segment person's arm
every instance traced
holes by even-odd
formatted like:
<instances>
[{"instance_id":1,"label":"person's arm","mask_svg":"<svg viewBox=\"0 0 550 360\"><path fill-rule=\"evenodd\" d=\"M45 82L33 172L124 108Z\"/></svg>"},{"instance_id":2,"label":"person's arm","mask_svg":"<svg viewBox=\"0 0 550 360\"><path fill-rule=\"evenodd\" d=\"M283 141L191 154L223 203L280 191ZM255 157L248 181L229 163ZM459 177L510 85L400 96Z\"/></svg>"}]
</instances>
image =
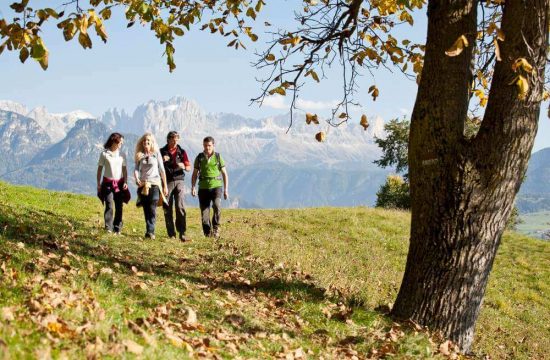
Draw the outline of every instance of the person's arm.
<instances>
[{"instance_id":1,"label":"person's arm","mask_svg":"<svg viewBox=\"0 0 550 360\"><path fill-rule=\"evenodd\" d=\"M168 190L166 178L166 173L163 161L162 160L162 156L160 151L161 150L157 151L158 166L158 170L162 181L162 185L163 189L162 189L164 196L168 196Z\"/></svg>"},{"instance_id":2,"label":"person's arm","mask_svg":"<svg viewBox=\"0 0 550 360\"><path fill-rule=\"evenodd\" d=\"M191 179L192 185L192 190L191 192L193 197L196 196L196 182L198 177L199 169L195 168L194 169L192 175L192 181Z\"/></svg>"},{"instance_id":3,"label":"person's arm","mask_svg":"<svg viewBox=\"0 0 550 360\"><path fill-rule=\"evenodd\" d=\"M178 164L178 166L179 166L184 169L184 170L188 172L191 170L191 166L190 162L188 158L188 156L185 150L183 150L183 163ZM182 166L183 164L183 168Z\"/></svg>"},{"instance_id":4,"label":"person's arm","mask_svg":"<svg viewBox=\"0 0 550 360\"><path fill-rule=\"evenodd\" d=\"M139 170L140 164L139 160L135 162L134 175L135 182L138 187L141 187L142 185L142 184L139 178Z\"/></svg>"},{"instance_id":5,"label":"person's arm","mask_svg":"<svg viewBox=\"0 0 550 360\"><path fill-rule=\"evenodd\" d=\"M101 179L103 167L104 166L98 165L97 172L96 181L97 179L97 191L99 192L101 189Z\"/></svg>"},{"instance_id":6,"label":"person's arm","mask_svg":"<svg viewBox=\"0 0 550 360\"><path fill-rule=\"evenodd\" d=\"M123 188L124 190L127 189L128 185L127 184L128 178L127 171L127 167L124 165L122 168L122 174L124 182Z\"/></svg>"},{"instance_id":7,"label":"person's arm","mask_svg":"<svg viewBox=\"0 0 550 360\"><path fill-rule=\"evenodd\" d=\"M221 169L224 186L224 199L226 199L227 200L229 196L228 195L228 189L229 183L228 178L228 174L226 170L226 168L225 166Z\"/></svg>"},{"instance_id":8,"label":"person's arm","mask_svg":"<svg viewBox=\"0 0 550 360\"><path fill-rule=\"evenodd\" d=\"M103 152L99 154L98 165L96 178L97 186L97 191L99 192L101 188L101 185L102 173L105 161L104 162Z\"/></svg>"}]
</instances>

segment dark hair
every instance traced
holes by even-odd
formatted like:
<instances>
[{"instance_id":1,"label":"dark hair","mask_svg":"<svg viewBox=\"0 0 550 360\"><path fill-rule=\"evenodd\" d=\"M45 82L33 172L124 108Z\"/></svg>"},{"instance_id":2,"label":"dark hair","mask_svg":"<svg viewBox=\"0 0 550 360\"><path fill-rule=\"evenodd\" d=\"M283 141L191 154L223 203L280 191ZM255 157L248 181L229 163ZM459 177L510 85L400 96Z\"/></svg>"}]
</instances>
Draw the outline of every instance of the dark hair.
<instances>
[{"instance_id":1,"label":"dark hair","mask_svg":"<svg viewBox=\"0 0 550 360\"><path fill-rule=\"evenodd\" d=\"M205 143L212 142L210 143L215 144L215 141L213 137L212 136L208 136L203 139L203 143Z\"/></svg>"},{"instance_id":2,"label":"dark hair","mask_svg":"<svg viewBox=\"0 0 550 360\"><path fill-rule=\"evenodd\" d=\"M110 149L115 143L117 144L125 137L121 134L116 132L111 134L105 144L103 145L104 149Z\"/></svg>"},{"instance_id":3,"label":"dark hair","mask_svg":"<svg viewBox=\"0 0 550 360\"><path fill-rule=\"evenodd\" d=\"M179 138L179 135L177 131L170 131L167 135L167 140L171 139L170 138L178 136Z\"/></svg>"}]
</instances>

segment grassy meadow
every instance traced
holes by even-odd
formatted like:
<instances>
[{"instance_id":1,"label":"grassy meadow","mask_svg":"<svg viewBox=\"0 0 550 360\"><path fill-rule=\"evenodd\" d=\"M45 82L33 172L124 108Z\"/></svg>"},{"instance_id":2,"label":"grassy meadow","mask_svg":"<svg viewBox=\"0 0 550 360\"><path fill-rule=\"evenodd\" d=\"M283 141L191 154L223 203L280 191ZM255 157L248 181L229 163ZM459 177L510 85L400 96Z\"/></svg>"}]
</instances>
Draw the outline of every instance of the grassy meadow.
<instances>
[{"instance_id":1,"label":"grassy meadow","mask_svg":"<svg viewBox=\"0 0 550 360\"><path fill-rule=\"evenodd\" d=\"M161 210L157 218L157 240L143 239L144 223L142 212L132 203L125 206L123 236L117 236L103 232L102 206L97 198L0 184L0 359L47 358L204 358L281 359L462 358L440 337L415 324L393 322L386 314L398 290L405 262L410 217L408 213L366 208L324 208L281 210L223 210L222 237L217 240L201 237L198 208L188 209L188 234L191 240L185 243L167 239ZM550 357L550 243L513 233L506 233L499 251L478 323L473 358L508 359L542 359Z\"/></svg>"}]
</instances>

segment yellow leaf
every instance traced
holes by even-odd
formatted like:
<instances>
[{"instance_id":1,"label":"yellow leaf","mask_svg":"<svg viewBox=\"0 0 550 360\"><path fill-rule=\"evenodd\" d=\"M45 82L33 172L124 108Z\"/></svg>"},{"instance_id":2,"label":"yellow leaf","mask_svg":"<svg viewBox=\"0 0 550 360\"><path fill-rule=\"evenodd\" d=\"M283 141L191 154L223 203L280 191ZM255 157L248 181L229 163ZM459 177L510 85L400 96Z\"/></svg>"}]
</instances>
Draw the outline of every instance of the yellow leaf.
<instances>
[{"instance_id":1,"label":"yellow leaf","mask_svg":"<svg viewBox=\"0 0 550 360\"><path fill-rule=\"evenodd\" d=\"M375 101L379 94L379 92L378 88L374 85L373 85L369 88L368 93L372 93L371 94L373 98L373 101Z\"/></svg>"},{"instance_id":2,"label":"yellow leaf","mask_svg":"<svg viewBox=\"0 0 550 360\"><path fill-rule=\"evenodd\" d=\"M446 55L452 57L457 56L462 52L465 47L468 47L469 44L467 38L463 35L461 35L450 48L446 51L445 52Z\"/></svg>"},{"instance_id":3,"label":"yellow leaf","mask_svg":"<svg viewBox=\"0 0 550 360\"><path fill-rule=\"evenodd\" d=\"M275 61L276 57L275 59L275 55L274 55L270 53L271 54L267 54L265 58L265 60L270 61Z\"/></svg>"},{"instance_id":4,"label":"yellow leaf","mask_svg":"<svg viewBox=\"0 0 550 360\"><path fill-rule=\"evenodd\" d=\"M308 125L312 123L317 124L319 124L318 118L317 114L306 113L306 124L308 124Z\"/></svg>"},{"instance_id":5,"label":"yellow leaf","mask_svg":"<svg viewBox=\"0 0 550 360\"><path fill-rule=\"evenodd\" d=\"M269 92L270 95L274 95L276 93L285 96L286 94L285 88L283 86L279 86L279 87L271 89Z\"/></svg>"},{"instance_id":6,"label":"yellow leaf","mask_svg":"<svg viewBox=\"0 0 550 360\"><path fill-rule=\"evenodd\" d=\"M518 97L521 99L525 99L526 96L529 89L529 85L527 79L521 75L519 75L516 84L518 88L519 93Z\"/></svg>"},{"instance_id":7,"label":"yellow leaf","mask_svg":"<svg viewBox=\"0 0 550 360\"><path fill-rule=\"evenodd\" d=\"M26 47L22 47L24 48L21 48L19 56L20 61L23 63L26 61L29 55L29 52L27 48Z\"/></svg>"},{"instance_id":8,"label":"yellow leaf","mask_svg":"<svg viewBox=\"0 0 550 360\"><path fill-rule=\"evenodd\" d=\"M366 115L364 114L361 116L360 125L363 126L364 130L368 130L367 129L369 126L368 120Z\"/></svg>"},{"instance_id":9,"label":"yellow leaf","mask_svg":"<svg viewBox=\"0 0 550 360\"><path fill-rule=\"evenodd\" d=\"M306 72L305 76L307 77L307 76L311 75L311 76L316 82L320 82L320 80L317 74L314 70L308 70L310 71Z\"/></svg>"},{"instance_id":10,"label":"yellow leaf","mask_svg":"<svg viewBox=\"0 0 550 360\"><path fill-rule=\"evenodd\" d=\"M524 100L526 96L529 89L529 85L527 80L524 76L520 75L518 75L508 84L511 85L515 84L517 87L519 92L518 97L520 100Z\"/></svg>"},{"instance_id":11,"label":"yellow leaf","mask_svg":"<svg viewBox=\"0 0 550 360\"><path fill-rule=\"evenodd\" d=\"M88 48L92 48L92 45L91 40L88 34L86 33L81 32L79 35L78 40L81 45L84 49Z\"/></svg>"},{"instance_id":12,"label":"yellow leaf","mask_svg":"<svg viewBox=\"0 0 550 360\"><path fill-rule=\"evenodd\" d=\"M512 66L512 70L517 73L517 69L520 68L526 72L529 73L533 73L533 68L525 58L518 58L514 63Z\"/></svg>"},{"instance_id":13,"label":"yellow leaf","mask_svg":"<svg viewBox=\"0 0 550 360\"><path fill-rule=\"evenodd\" d=\"M110 8L104 8L100 13L101 17L105 20L108 20L111 16L111 12Z\"/></svg>"},{"instance_id":14,"label":"yellow leaf","mask_svg":"<svg viewBox=\"0 0 550 360\"><path fill-rule=\"evenodd\" d=\"M502 60L501 58L499 45L497 40L495 38L493 41L495 48L495 54L497 62Z\"/></svg>"},{"instance_id":15,"label":"yellow leaf","mask_svg":"<svg viewBox=\"0 0 550 360\"><path fill-rule=\"evenodd\" d=\"M248 8L248 9L246 13L246 16L248 16L254 19L255 21L256 17L256 14L253 8L252 7Z\"/></svg>"},{"instance_id":16,"label":"yellow leaf","mask_svg":"<svg viewBox=\"0 0 550 360\"><path fill-rule=\"evenodd\" d=\"M319 142L324 142L326 138L326 136L325 132L322 131L320 132L315 135L315 139Z\"/></svg>"},{"instance_id":17,"label":"yellow leaf","mask_svg":"<svg viewBox=\"0 0 550 360\"><path fill-rule=\"evenodd\" d=\"M250 39L254 42L256 42L258 40L258 36L257 35L253 33L249 33L248 35Z\"/></svg>"}]
</instances>

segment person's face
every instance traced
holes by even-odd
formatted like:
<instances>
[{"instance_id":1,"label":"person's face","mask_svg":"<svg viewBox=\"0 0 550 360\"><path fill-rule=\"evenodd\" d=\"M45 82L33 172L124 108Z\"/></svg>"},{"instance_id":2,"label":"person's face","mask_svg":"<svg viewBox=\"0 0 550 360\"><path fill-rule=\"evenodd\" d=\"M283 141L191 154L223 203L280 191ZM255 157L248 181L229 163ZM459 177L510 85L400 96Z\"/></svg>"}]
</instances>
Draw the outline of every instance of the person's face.
<instances>
[{"instance_id":1,"label":"person's face","mask_svg":"<svg viewBox=\"0 0 550 360\"><path fill-rule=\"evenodd\" d=\"M118 143L114 142L112 146L111 147L111 151L115 151L120 149L122 147L124 140L122 137Z\"/></svg>"},{"instance_id":2,"label":"person's face","mask_svg":"<svg viewBox=\"0 0 550 360\"><path fill-rule=\"evenodd\" d=\"M214 149L214 144L211 142L203 142L203 148L205 153L209 155L211 155L213 153Z\"/></svg>"},{"instance_id":3,"label":"person's face","mask_svg":"<svg viewBox=\"0 0 550 360\"><path fill-rule=\"evenodd\" d=\"M152 139L149 137L145 137L143 141L143 145L146 150L150 150L152 146Z\"/></svg>"},{"instance_id":4,"label":"person's face","mask_svg":"<svg viewBox=\"0 0 550 360\"><path fill-rule=\"evenodd\" d=\"M179 135L175 135L168 138L167 142L169 147L172 148L176 146L180 138Z\"/></svg>"}]
</instances>

